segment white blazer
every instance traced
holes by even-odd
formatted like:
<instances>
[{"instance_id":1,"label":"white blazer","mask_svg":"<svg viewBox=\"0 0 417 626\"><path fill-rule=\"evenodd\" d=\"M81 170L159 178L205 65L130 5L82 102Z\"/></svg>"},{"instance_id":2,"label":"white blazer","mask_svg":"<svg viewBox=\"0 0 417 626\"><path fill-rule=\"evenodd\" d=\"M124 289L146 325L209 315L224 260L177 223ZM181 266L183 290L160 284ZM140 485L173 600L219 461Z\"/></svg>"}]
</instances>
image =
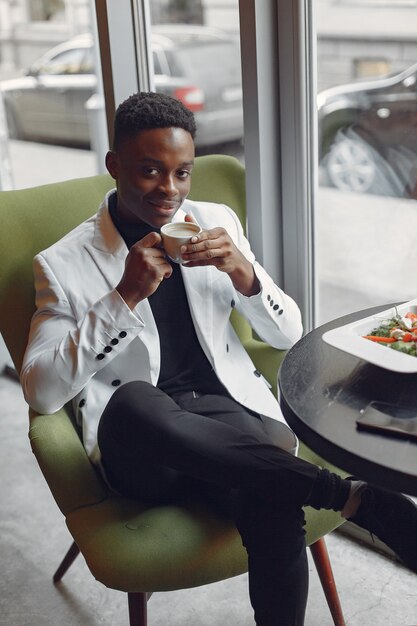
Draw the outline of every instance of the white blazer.
<instances>
[{"instance_id":1,"label":"white blazer","mask_svg":"<svg viewBox=\"0 0 417 626\"><path fill-rule=\"evenodd\" d=\"M99 462L100 454L97 445L97 426L104 408L117 386L138 379L157 384L160 367L159 336L148 300L141 301L132 312L115 289L122 275L128 250L111 219L108 210L108 198L113 189L106 197L97 214L77 227L58 242L35 257L34 266L37 310L33 317L21 375L22 386L27 403L39 413L54 413L72 399L77 422L82 426L84 445L93 462ZM252 264L261 285L260 294L247 298L235 290L229 276L212 266L191 268L181 267L186 292L197 335L203 349L220 380L237 401L255 411L284 422L278 403L242 346L229 320L233 306L243 314L261 338L276 348L287 349L302 335L301 314L295 302L276 286L264 269L257 263L235 213L224 205L186 200L174 217L174 221L183 221L186 213L192 214L204 230L221 225Z\"/></svg>"}]
</instances>

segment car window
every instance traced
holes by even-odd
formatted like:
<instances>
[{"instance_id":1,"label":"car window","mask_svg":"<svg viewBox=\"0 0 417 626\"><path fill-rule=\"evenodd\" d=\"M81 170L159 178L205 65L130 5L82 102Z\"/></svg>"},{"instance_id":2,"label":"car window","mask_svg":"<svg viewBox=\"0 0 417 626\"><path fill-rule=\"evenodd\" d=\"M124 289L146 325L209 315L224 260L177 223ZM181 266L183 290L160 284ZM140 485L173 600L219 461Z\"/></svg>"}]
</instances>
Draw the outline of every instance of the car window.
<instances>
[{"instance_id":1,"label":"car window","mask_svg":"<svg viewBox=\"0 0 417 626\"><path fill-rule=\"evenodd\" d=\"M91 74L95 73L94 60L93 51L92 47L84 48L84 56L81 62L79 70L81 74Z\"/></svg>"},{"instance_id":2,"label":"car window","mask_svg":"<svg viewBox=\"0 0 417 626\"><path fill-rule=\"evenodd\" d=\"M153 58L154 74L157 75L162 75L163 73L162 69L161 64L158 53L155 51L153 51Z\"/></svg>"},{"instance_id":3,"label":"car window","mask_svg":"<svg viewBox=\"0 0 417 626\"><path fill-rule=\"evenodd\" d=\"M217 42L204 45L188 46L185 48L175 50L175 54L168 55L171 68L171 75L181 75L203 84L207 80L213 81L218 84L223 83L228 85L235 84L240 84L241 79L239 47L232 42Z\"/></svg>"},{"instance_id":4,"label":"car window","mask_svg":"<svg viewBox=\"0 0 417 626\"><path fill-rule=\"evenodd\" d=\"M86 48L76 48L64 51L51 58L47 63L40 65L37 69L39 74L48 74L52 75L67 74L74 74L85 73L85 70L82 70L82 65L83 61L86 57Z\"/></svg>"},{"instance_id":5,"label":"car window","mask_svg":"<svg viewBox=\"0 0 417 626\"><path fill-rule=\"evenodd\" d=\"M241 80L240 67L240 56L239 47L232 42L211 42L204 45L200 44L179 49L166 51L166 55L170 70L171 76L185 76L191 80L204 83L207 80L213 80L217 83L234 84L240 84Z\"/></svg>"},{"instance_id":6,"label":"car window","mask_svg":"<svg viewBox=\"0 0 417 626\"><path fill-rule=\"evenodd\" d=\"M184 70L181 63L177 57L179 51L165 50L164 52L167 66L169 70L169 75L179 77L184 76Z\"/></svg>"}]
</instances>

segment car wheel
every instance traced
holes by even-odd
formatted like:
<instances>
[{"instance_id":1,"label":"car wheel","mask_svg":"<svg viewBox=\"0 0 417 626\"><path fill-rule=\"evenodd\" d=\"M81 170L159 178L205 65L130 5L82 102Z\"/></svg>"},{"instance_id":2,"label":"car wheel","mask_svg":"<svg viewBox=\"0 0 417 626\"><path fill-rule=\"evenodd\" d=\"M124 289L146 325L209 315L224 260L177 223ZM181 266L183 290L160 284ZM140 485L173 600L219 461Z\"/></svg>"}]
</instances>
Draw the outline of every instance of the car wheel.
<instances>
[{"instance_id":1,"label":"car wheel","mask_svg":"<svg viewBox=\"0 0 417 626\"><path fill-rule=\"evenodd\" d=\"M5 106L6 118L7 127L8 131L8 135L10 139L20 139L21 135L17 121L15 112L12 109L10 105L6 104Z\"/></svg>"},{"instance_id":2,"label":"car wheel","mask_svg":"<svg viewBox=\"0 0 417 626\"><path fill-rule=\"evenodd\" d=\"M333 143L327 156L326 168L328 177L331 183L339 190L365 193L371 189L375 179L377 167L373 148L357 136L352 136L339 132L335 142Z\"/></svg>"}]
</instances>

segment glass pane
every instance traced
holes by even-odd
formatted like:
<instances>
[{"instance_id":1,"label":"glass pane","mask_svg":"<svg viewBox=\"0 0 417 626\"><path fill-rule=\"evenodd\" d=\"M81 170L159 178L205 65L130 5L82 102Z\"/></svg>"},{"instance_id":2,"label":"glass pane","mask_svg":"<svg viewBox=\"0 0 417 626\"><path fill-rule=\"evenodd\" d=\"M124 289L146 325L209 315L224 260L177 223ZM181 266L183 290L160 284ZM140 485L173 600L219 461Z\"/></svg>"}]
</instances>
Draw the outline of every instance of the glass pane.
<instances>
[{"instance_id":1,"label":"glass pane","mask_svg":"<svg viewBox=\"0 0 417 626\"><path fill-rule=\"evenodd\" d=\"M10 40L0 42L0 189L28 187L61 180L92 175L104 170L103 147L106 142L103 138L105 129L104 106L99 96L94 96L98 90L95 69L96 51L91 33L90 10L67 12L64 16L67 22L56 20L47 15L43 21L25 22L25 14L3 4L2 24L10 34ZM42 3L58 10L62 3ZM100 146L102 154L96 155L95 146ZM73 32L82 34L70 37Z\"/></svg>"},{"instance_id":2,"label":"glass pane","mask_svg":"<svg viewBox=\"0 0 417 626\"><path fill-rule=\"evenodd\" d=\"M368 306L409 300L417 296L417 281L412 271L417 261L415 238L417 223L417 37L411 26L417 18L416 3L357 2L325 0L315 0L313 4L317 31L318 137L319 184L315 216L316 232L315 245L319 308L319 323Z\"/></svg>"},{"instance_id":3,"label":"glass pane","mask_svg":"<svg viewBox=\"0 0 417 626\"><path fill-rule=\"evenodd\" d=\"M81 68L82 62L86 55L86 48L84 47L73 47L57 54L53 54L51 57L40 64L38 72L40 74L77 74L81 73Z\"/></svg>"},{"instance_id":4,"label":"glass pane","mask_svg":"<svg viewBox=\"0 0 417 626\"><path fill-rule=\"evenodd\" d=\"M225 3L203 12L201 2L175 2L162 1L150 3L151 12L153 57L155 65L155 90L174 96L179 99L194 112L197 124L196 149L198 154L214 152L221 152L231 154L243 161L243 119L239 35L238 1ZM222 24L222 30L213 27L218 23Z\"/></svg>"}]
</instances>

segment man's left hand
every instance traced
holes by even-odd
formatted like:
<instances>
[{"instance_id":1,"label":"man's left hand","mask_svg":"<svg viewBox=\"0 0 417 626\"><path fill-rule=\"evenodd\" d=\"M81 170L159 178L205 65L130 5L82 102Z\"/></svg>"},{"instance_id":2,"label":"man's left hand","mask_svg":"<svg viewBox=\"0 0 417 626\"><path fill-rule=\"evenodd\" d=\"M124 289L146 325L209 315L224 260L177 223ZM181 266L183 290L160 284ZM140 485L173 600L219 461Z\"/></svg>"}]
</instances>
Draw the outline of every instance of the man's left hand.
<instances>
[{"instance_id":1,"label":"man's left hand","mask_svg":"<svg viewBox=\"0 0 417 626\"><path fill-rule=\"evenodd\" d=\"M190 243L181 248L181 253L182 259L186 262L184 267L192 267L213 265L220 271L227 273L232 281L236 289L244 295L249 296L257 294L260 290L260 286L252 265L236 246L225 229L221 227L217 227L209 230L204 230L192 238ZM185 221L194 221L190 215L186 215Z\"/></svg>"}]
</instances>

